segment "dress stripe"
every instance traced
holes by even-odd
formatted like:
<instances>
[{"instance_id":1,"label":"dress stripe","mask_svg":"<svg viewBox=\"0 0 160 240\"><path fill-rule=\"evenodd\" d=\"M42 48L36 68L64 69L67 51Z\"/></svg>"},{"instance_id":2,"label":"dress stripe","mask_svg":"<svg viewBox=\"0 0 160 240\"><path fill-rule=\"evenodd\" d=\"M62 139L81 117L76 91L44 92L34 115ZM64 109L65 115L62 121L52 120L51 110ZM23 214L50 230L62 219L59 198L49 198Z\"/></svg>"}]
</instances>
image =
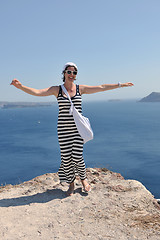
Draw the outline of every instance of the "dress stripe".
<instances>
[{"instance_id":1,"label":"dress stripe","mask_svg":"<svg viewBox=\"0 0 160 240\"><path fill-rule=\"evenodd\" d=\"M63 96L61 86L59 86L59 93L57 99L59 105L58 126L57 125L58 137L60 146L61 154L61 164L58 172L59 176L61 182L65 182L70 183L74 181L77 174L81 178L79 179L84 180L86 177L86 170L84 161L83 156L83 140L79 134L76 126L74 120L73 115L70 115L69 112L71 104L68 98ZM82 105L81 107L82 101L81 96L79 92L79 85L76 85L76 95L73 97L71 99L74 105L79 112L82 113Z\"/></svg>"}]
</instances>

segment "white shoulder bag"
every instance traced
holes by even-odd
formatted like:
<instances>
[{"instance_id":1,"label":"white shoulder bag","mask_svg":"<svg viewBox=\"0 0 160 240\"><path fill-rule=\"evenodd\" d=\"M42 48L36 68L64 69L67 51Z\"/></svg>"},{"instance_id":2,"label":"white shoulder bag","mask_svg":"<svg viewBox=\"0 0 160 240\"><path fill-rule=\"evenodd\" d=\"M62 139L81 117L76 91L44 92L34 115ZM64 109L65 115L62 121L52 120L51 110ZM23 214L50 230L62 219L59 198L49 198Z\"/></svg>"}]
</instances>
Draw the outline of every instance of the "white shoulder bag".
<instances>
[{"instance_id":1,"label":"white shoulder bag","mask_svg":"<svg viewBox=\"0 0 160 240\"><path fill-rule=\"evenodd\" d=\"M70 114L70 115L73 114L73 117L77 128L79 133L84 141L84 143L93 139L93 133L90 123L89 119L85 117L80 113L78 111L74 106L74 104L73 104L69 95L65 87L63 86L65 85L61 85L63 91L66 95L71 103Z\"/></svg>"}]
</instances>

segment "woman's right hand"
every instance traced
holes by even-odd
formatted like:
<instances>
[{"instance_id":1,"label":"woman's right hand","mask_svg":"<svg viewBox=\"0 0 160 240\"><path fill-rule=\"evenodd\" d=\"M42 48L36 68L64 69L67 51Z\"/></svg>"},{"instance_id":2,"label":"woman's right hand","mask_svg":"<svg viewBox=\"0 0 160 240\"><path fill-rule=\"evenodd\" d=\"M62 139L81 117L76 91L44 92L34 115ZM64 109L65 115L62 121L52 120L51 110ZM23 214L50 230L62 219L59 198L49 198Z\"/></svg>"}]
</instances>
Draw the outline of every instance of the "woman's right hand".
<instances>
[{"instance_id":1,"label":"woman's right hand","mask_svg":"<svg viewBox=\"0 0 160 240\"><path fill-rule=\"evenodd\" d=\"M13 79L10 85L12 85L19 89L23 86L22 85L20 81L16 79Z\"/></svg>"}]
</instances>

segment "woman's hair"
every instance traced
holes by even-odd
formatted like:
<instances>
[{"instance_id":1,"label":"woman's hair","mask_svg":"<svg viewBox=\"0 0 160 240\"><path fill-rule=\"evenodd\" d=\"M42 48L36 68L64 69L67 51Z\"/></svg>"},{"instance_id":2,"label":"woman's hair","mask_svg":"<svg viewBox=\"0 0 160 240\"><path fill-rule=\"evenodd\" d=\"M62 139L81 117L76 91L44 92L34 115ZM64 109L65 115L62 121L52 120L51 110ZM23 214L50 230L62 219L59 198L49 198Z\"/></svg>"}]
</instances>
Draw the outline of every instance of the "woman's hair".
<instances>
[{"instance_id":1,"label":"woman's hair","mask_svg":"<svg viewBox=\"0 0 160 240\"><path fill-rule=\"evenodd\" d=\"M63 77L62 76L63 82L65 82L65 78L64 74L68 67L74 67L77 72L78 70L75 66L69 65L67 65L65 69L62 71Z\"/></svg>"}]
</instances>

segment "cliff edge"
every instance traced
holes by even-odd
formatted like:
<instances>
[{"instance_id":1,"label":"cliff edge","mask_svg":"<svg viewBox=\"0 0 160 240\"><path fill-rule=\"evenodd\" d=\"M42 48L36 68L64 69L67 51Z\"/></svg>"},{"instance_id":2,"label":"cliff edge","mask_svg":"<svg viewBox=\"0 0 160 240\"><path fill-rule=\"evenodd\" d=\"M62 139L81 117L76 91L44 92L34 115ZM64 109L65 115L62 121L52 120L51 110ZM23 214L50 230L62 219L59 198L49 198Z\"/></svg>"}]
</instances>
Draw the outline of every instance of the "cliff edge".
<instances>
[{"instance_id":1,"label":"cliff edge","mask_svg":"<svg viewBox=\"0 0 160 240\"><path fill-rule=\"evenodd\" d=\"M75 194L67 198L65 192L68 188L68 184L60 184L57 173L50 173L40 176L16 186L9 185L0 188L0 240L34 240L49 240L57 239L64 240L66 239L83 240L87 239L98 240L112 239L117 240L132 240L136 239L141 240L156 240L160 239L160 207L154 197L140 182L133 180L125 180L120 174L112 172L106 169L88 168L87 173L88 180L91 184L92 190L88 195L81 190L81 184L78 178L76 180Z\"/></svg>"}]
</instances>

